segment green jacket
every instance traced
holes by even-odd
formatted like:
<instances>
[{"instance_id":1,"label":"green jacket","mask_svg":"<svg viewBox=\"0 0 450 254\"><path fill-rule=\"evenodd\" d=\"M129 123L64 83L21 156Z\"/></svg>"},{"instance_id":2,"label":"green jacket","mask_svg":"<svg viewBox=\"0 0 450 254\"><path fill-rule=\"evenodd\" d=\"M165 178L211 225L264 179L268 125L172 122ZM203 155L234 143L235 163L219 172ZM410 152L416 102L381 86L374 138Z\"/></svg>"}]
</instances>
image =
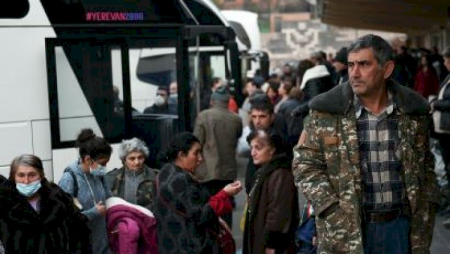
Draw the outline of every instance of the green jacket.
<instances>
[{"instance_id":1,"label":"green jacket","mask_svg":"<svg viewBox=\"0 0 450 254\"><path fill-rule=\"evenodd\" d=\"M155 193L156 189L155 183L156 179L156 171L144 165L144 173L143 181L138 184L138 188L136 194L137 205L143 206L151 211L153 211L154 202L156 195ZM112 195L117 197L124 198L125 178L125 165L121 168L112 170L106 174L106 180L111 190Z\"/></svg>"},{"instance_id":2,"label":"green jacket","mask_svg":"<svg viewBox=\"0 0 450 254\"><path fill-rule=\"evenodd\" d=\"M294 159L293 164L296 183L300 183L302 189L307 199L311 201L317 215L317 225L319 248L325 253L364 253L362 241L361 219L361 204L362 200L359 149L355 111L353 104L354 95L349 84L344 83L323 94L317 96L308 104L311 110L309 119L305 121L304 131L306 135L304 143L299 143L294 149ZM431 122L428 103L419 94L408 88L399 85L389 80L386 85L392 94L399 120L400 146L401 146L403 171L402 177L412 213L410 239L413 254L424 253L429 253L429 247L431 243L435 217L434 208L438 201L438 189L434 170L434 159L429 148L429 127ZM325 218L321 218L320 214L334 203L339 203L339 210Z\"/></svg>"}]
</instances>

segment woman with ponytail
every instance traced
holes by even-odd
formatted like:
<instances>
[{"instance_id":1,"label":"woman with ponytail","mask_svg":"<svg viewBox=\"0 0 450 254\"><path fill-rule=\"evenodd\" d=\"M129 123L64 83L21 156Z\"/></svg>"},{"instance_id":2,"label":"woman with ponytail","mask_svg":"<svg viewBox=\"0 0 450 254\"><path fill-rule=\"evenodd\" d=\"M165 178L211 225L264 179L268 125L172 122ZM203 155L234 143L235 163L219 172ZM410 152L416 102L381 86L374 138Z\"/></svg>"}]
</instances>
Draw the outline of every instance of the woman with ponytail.
<instances>
[{"instance_id":1,"label":"woman with ponytail","mask_svg":"<svg viewBox=\"0 0 450 254\"><path fill-rule=\"evenodd\" d=\"M96 254L102 254L111 253L109 246L106 228L105 211L105 202L111 195L111 191L104 178L106 171L106 165L110 160L112 149L108 142L104 138L96 136L91 129L83 129L78 136L77 141L77 146L79 149L79 157L66 168L58 185L66 192L70 194L83 213L89 220L88 224L91 231L91 238L92 252Z\"/></svg>"}]
</instances>

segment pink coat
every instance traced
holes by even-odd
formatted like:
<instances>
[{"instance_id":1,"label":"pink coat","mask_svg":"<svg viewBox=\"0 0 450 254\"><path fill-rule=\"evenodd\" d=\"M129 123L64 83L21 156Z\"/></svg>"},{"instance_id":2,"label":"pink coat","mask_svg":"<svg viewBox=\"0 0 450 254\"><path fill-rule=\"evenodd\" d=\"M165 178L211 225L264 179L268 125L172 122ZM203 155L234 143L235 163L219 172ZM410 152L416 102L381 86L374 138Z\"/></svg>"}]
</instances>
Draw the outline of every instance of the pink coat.
<instances>
[{"instance_id":1,"label":"pink coat","mask_svg":"<svg viewBox=\"0 0 450 254\"><path fill-rule=\"evenodd\" d=\"M107 228L110 247L114 253L123 254L158 254L156 231L156 219L150 211L140 206L132 204L118 197L114 197L107 200L106 203L107 208L106 212Z\"/></svg>"}]
</instances>

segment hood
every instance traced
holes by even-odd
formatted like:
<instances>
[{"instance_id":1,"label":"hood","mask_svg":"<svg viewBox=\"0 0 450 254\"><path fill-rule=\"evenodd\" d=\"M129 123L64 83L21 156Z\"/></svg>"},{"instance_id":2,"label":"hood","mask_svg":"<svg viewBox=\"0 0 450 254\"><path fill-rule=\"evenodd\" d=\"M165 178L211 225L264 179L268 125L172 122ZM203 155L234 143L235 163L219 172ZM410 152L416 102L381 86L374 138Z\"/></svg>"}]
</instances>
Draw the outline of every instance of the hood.
<instances>
[{"instance_id":1,"label":"hood","mask_svg":"<svg viewBox=\"0 0 450 254\"><path fill-rule=\"evenodd\" d=\"M307 70L304 75L303 78L300 88L302 90L303 90L309 80L323 77L327 76L331 75L330 74L325 65L317 65Z\"/></svg>"}]
</instances>

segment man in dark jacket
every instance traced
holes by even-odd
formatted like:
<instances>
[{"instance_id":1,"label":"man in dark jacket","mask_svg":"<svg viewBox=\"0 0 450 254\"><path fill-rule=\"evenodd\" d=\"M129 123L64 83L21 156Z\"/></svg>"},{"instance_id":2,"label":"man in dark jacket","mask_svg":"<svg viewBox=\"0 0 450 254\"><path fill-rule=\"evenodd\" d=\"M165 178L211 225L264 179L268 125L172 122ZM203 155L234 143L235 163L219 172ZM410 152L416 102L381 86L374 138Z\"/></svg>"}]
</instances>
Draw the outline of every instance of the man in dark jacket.
<instances>
[{"instance_id":1,"label":"man in dark jacket","mask_svg":"<svg viewBox=\"0 0 450 254\"><path fill-rule=\"evenodd\" d=\"M167 87L161 87L163 86L159 87L158 88L157 95L155 99L155 103L150 107L147 107L144 111L145 114L151 114L149 113L158 114L170 114L174 115L177 114L176 108L171 105L170 106L168 102L169 100L169 95Z\"/></svg>"},{"instance_id":2,"label":"man in dark jacket","mask_svg":"<svg viewBox=\"0 0 450 254\"><path fill-rule=\"evenodd\" d=\"M194 135L199 139L202 146L204 161L195 171L195 175L209 191L211 195L215 195L228 184L234 182L237 178L237 172L236 149L238 140L242 133L243 127L242 121L238 115L228 110L228 103L230 98L230 94L227 86L220 86L214 90L211 96L210 108L200 112L195 122ZM231 227L232 223L232 213L221 216Z\"/></svg>"},{"instance_id":3,"label":"man in dark jacket","mask_svg":"<svg viewBox=\"0 0 450 254\"><path fill-rule=\"evenodd\" d=\"M337 85L341 84L348 81L349 77L348 77L347 56L347 48L343 46L337 53L333 63L333 66L336 72L336 80L333 82Z\"/></svg>"},{"instance_id":4,"label":"man in dark jacket","mask_svg":"<svg viewBox=\"0 0 450 254\"><path fill-rule=\"evenodd\" d=\"M303 100L302 104L292 111L292 116L301 116L305 117L308 113L309 110L308 103L311 99L320 94L329 90L334 87L334 84L331 76L326 66L322 65L317 65L307 70L304 75L300 88L303 92Z\"/></svg>"}]
</instances>

